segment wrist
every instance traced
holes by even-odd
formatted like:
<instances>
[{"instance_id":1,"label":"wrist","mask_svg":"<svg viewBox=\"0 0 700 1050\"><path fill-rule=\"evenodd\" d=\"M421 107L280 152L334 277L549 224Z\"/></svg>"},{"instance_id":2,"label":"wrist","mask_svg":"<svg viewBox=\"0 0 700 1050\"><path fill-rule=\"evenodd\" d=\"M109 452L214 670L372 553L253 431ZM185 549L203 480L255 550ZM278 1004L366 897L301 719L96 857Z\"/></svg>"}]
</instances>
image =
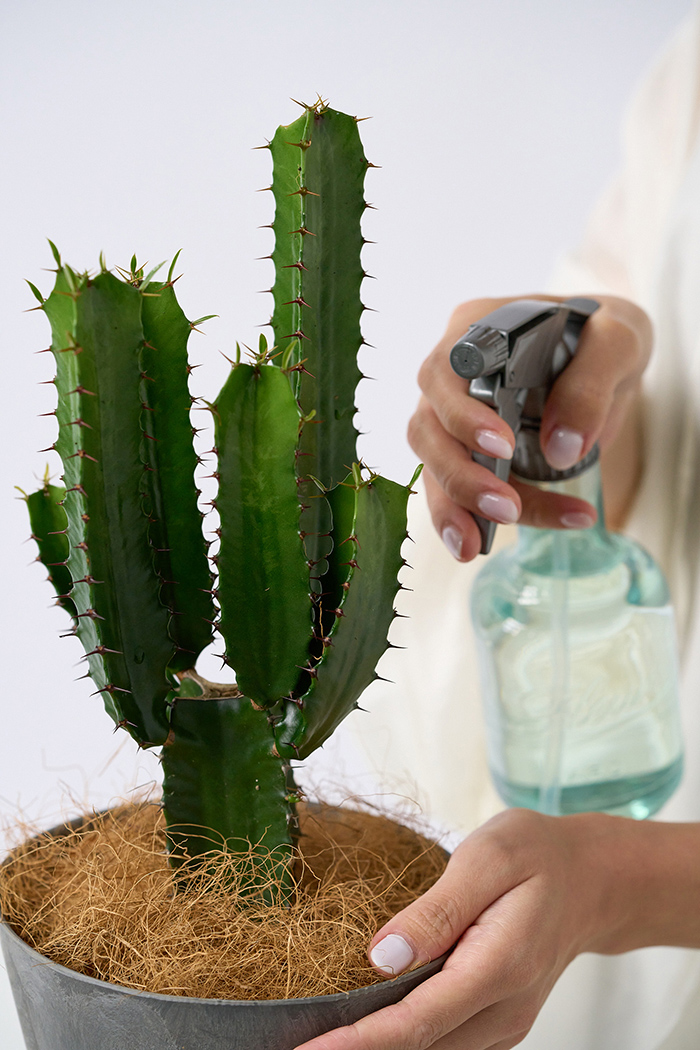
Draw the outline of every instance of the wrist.
<instances>
[{"instance_id":1,"label":"wrist","mask_svg":"<svg viewBox=\"0 0 700 1050\"><path fill-rule=\"evenodd\" d=\"M577 883L587 880L586 906L591 909L584 921L583 951L614 954L654 945L700 948L700 823L675 824L653 821L642 822L600 814L582 814L570 819L575 858L573 869Z\"/></svg>"}]
</instances>

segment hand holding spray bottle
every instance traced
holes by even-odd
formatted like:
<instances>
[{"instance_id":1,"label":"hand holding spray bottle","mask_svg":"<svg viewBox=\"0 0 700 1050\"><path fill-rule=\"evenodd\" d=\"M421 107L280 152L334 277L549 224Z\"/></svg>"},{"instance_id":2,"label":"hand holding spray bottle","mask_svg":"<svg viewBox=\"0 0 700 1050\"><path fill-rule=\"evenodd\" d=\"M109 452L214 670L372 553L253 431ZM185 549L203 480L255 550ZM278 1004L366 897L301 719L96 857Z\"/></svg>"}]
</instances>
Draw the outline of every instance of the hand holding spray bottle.
<instances>
[{"instance_id":1,"label":"hand holding spray bottle","mask_svg":"<svg viewBox=\"0 0 700 1050\"><path fill-rule=\"evenodd\" d=\"M682 771L682 744L678 699L677 641L667 586L659 566L636 542L605 530L598 445L570 470L558 471L547 465L538 440L545 403L555 380L575 355L583 325L599 304L591 299L575 298L562 303L522 299L501 307L472 325L452 349L450 359L454 372L471 381L470 394L494 409L511 427L517 439L512 463L473 452L473 459L506 481L511 469L521 480L547 490L584 499L598 508L598 523L586 530L549 530L520 526L517 544L493 556L477 576L472 593L472 612L479 654L491 773L505 803L557 814L596 810L642 819L656 812L678 786ZM485 554L491 547L497 524L477 517Z\"/></svg>"}]
</instances>

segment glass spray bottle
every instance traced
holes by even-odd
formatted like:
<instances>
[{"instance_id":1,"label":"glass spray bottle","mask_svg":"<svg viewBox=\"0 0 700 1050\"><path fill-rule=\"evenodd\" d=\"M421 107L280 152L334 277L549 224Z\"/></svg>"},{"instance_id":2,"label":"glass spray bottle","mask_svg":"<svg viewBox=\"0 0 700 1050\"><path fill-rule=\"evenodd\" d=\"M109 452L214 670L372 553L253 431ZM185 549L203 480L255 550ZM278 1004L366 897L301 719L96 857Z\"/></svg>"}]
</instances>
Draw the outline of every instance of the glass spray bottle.
<instances>
[{"instance_id":1,"label":"glass spray bottle","mask_svg":"<svg viewBox=\"0 0 700 1050\"><path fill-rule=\"evenodd\" d=\"M596 810L642 819L656 812L678 786L682 771L682 742L679 712L677 642L668 589L662 572L650 555L631 539L606 531L597 446L570 470L556 471L547 464L540 447L539 430L546 398L555 380L575 354L583 323L599 305L591 299L572 299L562 303L522 300L503 306L472 326L453 348L450 359L455 372L471 381L470 394L494 408L511 425L517 440L512 463L475 453L473 458L506 481L510 471L531 485L584 499L598 508L598 523L586 530L550 530L520 527L517 544L492 556L478 575L472 591L472 613L479 656L491 774L504 802L555 814ZM478 517L483 553L489 552L497 525Z\"/></svg>"}]
</instances>

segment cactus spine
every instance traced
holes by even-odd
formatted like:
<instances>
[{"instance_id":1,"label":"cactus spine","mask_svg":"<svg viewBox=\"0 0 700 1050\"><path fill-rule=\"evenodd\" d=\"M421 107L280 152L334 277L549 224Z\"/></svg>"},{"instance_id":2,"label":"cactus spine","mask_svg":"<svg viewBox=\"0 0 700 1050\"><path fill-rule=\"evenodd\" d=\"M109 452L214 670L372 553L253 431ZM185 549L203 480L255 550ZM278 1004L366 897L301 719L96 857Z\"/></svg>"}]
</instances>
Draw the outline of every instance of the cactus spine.
<instances>
[{"instance_id":1,"label":"cactus spine","mask_svg":"<svg viewBox=\"0 0 700 1050\"><path fill-rule=\"evenodd\" d=\"M51 323L58 395L56 448L63 461L65 490L48 484L27 499L40 556L86 650L89 669L111 717L145 747L160 746L171 863L199 857L215 846L258 846L269 859L254 866L253 879L289 885L289 859L296 836L296 792L289 760L306 757L329 737L373 678L392 621L409 489L367 472L357 462L354 416L361 314L363 181L367 167L355 120L318 102L272 139L275 247L274 348L263 340L251 363L237 361L211 410L214 417L221 547L214 560L220 578L213 589L195 486L186 343L191 327L175 298L171 269L164 283L132 263L130 272L77 274L57 255L56 287L42 306ZM215 686L195 673L196 658L211 639L214 624L220 629L238 686Z\"/></svg>"}]
</instances>

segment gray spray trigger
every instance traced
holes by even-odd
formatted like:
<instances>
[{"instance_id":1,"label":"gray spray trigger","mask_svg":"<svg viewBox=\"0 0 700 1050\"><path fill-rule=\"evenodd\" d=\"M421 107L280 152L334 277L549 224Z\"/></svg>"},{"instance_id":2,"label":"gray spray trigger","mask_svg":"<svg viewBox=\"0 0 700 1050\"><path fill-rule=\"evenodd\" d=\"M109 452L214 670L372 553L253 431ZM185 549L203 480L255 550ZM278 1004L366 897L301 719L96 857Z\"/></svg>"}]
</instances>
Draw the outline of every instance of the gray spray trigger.
<instances>
[{"instance_id":1,"label":"gray spray trigger","mask_svg":"<svg viewBox=\"0 0 700 1050\"><path fill-rule=\"evenodd\" d=\"M556 471L548 465L541 451L539 440L540 427L546 399L556 379L575 355L584 322L601 304L589 298L573 298L560 303L540 300L517 300L495 310L470 327L451 349L450 360L454 372L470 381L470 395L495 409L514 431L516 443L512 461L493 458L481 453L472 452L474 461L486 467L502 480L507 481L511 470L522 479L534 481L556 481L578 476L597 460L599 454L597 443L586 456L570 470ZM474 515L482 538L481 553L489 553L496 530L496 523Z\"/></svg>"}]
</instances>

